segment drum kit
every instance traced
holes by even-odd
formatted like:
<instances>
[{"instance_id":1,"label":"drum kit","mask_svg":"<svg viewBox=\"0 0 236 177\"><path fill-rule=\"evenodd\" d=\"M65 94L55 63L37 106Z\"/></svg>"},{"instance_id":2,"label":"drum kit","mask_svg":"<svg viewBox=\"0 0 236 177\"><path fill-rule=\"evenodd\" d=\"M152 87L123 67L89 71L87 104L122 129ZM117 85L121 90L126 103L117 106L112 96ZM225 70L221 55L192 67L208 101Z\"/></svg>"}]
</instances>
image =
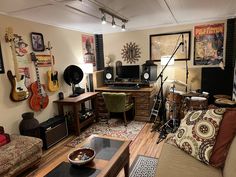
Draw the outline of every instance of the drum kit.
<instances>
[{"instance_id":1,"label":"drum kit","mask_svg":"<svg viewBox=\"0 0 236 177\"><path fill-rule=\"evenodd\" d=\"M155 126L155 129L160 133L158 143L165 139L167 134L175 132L178 128L181 120L189 110L198 110L207 109L208 103L208 98L207 100L208 93L204 94L205 95L195 92L187 93L180 91L176 90L175 85L186 87L188 85L178 80L167 80L167 82L169 82L174 85L170 88L169 93L167 93L165 105L165 115L167 119L167 121L163 124L158 123L159 126ZM154 121L154 125L156 124L156 122L155 124L156 118Z\"/></svg>"}]
</instances>

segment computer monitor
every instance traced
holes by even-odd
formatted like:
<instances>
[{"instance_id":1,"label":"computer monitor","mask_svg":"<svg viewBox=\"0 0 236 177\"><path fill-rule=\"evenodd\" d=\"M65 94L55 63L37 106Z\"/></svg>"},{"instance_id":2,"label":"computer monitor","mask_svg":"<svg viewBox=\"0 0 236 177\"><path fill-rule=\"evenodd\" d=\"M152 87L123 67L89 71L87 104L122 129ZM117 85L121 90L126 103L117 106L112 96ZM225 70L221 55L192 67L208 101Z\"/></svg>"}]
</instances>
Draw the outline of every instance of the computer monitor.
<instances>
[{"instance_id":1,"label":"computer monitor","mask_svg":"<svg viewBox=\"0 0 236 177\"><path fill-rule=\"evenodd\" d=\"M123 79L139 79L140 75L140 71L138 70L140 70L139 65L125 65L123 66L119 66L117 69L116 73L118 77L118 78Z\"/></svg>"}]
</instances>

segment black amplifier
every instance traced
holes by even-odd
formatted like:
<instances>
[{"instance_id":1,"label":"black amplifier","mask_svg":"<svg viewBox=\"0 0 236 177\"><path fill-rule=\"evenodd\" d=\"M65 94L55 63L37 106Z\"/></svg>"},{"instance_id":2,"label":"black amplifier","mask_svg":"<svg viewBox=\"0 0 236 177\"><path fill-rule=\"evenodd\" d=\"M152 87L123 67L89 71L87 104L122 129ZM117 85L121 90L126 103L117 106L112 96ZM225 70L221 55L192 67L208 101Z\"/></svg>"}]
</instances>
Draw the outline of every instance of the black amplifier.
<instances>
[{"instance_id":1,"label":"black amplifier","mask_svg":"<svg viewBox=\"0 0 236 177\"><path fill-rule=\"evenodd\" d=\"M56 116L52 118L51 118L44 122L40 123L40 136L43 141L43 146L46 150L47 149L57 143L63 139L68 136L68 132L67 123L64 116Z\"/></svg>"}]
</instances>

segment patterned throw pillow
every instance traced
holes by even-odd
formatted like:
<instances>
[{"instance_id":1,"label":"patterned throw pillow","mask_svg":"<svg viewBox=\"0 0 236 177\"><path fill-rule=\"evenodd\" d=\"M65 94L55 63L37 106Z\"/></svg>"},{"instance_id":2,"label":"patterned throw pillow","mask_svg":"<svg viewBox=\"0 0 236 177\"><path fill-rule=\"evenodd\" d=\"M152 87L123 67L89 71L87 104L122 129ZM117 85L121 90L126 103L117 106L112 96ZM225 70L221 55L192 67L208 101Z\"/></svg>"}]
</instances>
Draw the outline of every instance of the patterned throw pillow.
<instances>
[{"instance_id":1,"label":"patterned throw pillow","mask_svg":"<svg viewBox=\"0 0 236 177\"><path fill-rule=\"evenodd\" d=\"M206 110L192 111L188 112L185 117L181 122L180 126L174 136L173 139L177 146L195 158L209 165L209 161L219 128L220 123L222 118L225 111L225 109L208 109L210 110Z\"/></svg>"}]
</instances>

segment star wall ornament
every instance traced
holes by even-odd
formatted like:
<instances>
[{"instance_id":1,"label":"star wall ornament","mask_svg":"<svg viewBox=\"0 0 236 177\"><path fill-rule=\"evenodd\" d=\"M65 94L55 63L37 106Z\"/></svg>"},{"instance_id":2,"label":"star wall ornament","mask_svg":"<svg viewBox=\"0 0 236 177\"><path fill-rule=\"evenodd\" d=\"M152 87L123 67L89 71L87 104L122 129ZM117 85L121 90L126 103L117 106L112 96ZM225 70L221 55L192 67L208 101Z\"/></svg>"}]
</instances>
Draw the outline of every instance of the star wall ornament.
<instances>
[{"instance_id":1,"label":"star wall ornament","mask_svg":"<svg viewBox=\"0 0 236 177\"><path fill-rule=\"evenodd\" d=\"M136 42L129 42L131 43L126 43L126 46L125 44L122 50L122 53L121 54L124 61L126 61L126 62L131 64L136 62L137 61L138 61L141 56L139 55L141 54L140 49L137 44L134 43Z\"/></svg>"}]
</instances>

